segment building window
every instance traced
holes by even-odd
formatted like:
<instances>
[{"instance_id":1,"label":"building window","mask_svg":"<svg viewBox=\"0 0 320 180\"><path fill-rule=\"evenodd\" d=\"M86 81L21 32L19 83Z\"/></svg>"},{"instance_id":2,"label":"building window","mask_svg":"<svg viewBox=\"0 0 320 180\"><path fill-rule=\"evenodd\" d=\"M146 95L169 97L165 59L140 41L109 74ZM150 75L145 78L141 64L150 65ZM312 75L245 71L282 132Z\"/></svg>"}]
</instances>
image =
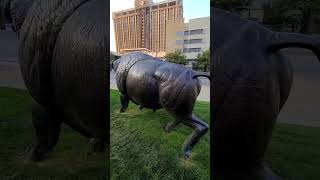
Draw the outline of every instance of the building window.
<instances>
[{"instance_id":1,"label":"building window","mask_svg":"<svg viewBox=\"0 0 320 180\"><path fill-rule=\"evenodd\" d=\"M176 36L183 36L183 32L179 31L177 31L176 34Z\"/></svg>"},{"instance_id":2,"label":"building window","mask_svg":"<svg viewBox=\"0 0 320 180\"><path fill-rule=\"evenodd\" d=\"M190 35L203 34L204 34L204 30L202 29L195 29L197 30L192 30L190 31Z\"/></svg>"},{"instance_id":3,"label":"building window","mask_svg":"<svg viewBox=\"0 0 320 180\"><path fill-rule=\"evenodd\" d=\"M152 10L157 9L158 9L158 5L154 5L156 6L152 6Z\"/></svg>"},{"instance_id":4,"label":"building window","mask_svg":"<svg viewBox=\"0 0 320 180\"><path fill-rule=\"evenodd\" d=\"M187 52L201 52L201 48L189 48L189 51Z\"/></svg>"},{"instance_id":5,"label":"building window","mask_svg":"<svg viewBox=\"0 0 320 180\"><path fill-rule=\"evenodd\" d=\"M184 31L184 35L189 35L191 33L188 31Z\"/></svg>"},{"instance_id":6,"label":"building window","mask_svg":"<svg viewBox=\"0 0 320 180\"><path fill-rule=\"evenodd\" d=\"M183 53L188 53L188 48L183 48Z\"/></svg>"},{"instance_id":7,"label":"building window","mask_svg":"<svg viewBox=\"0 0 320 180\"><path fill-rule=\"evenodd\" d=\"M176 2L171 2L170 1L169 6L173 6L176 5Z\"/></svg>"},{"instance_id":8,"label":"building window","mask_svg":"<svg viewBox=\"0 0 320 180\"><path fill-rule=\"evenodd\" d=\"M160 4L159 7L160 8L168 7L167 6L166 2L165 4Z\"/></svg>"},{"instance_id":9,"label":"building window","mask_svg":"<svg viewBox=\"0 0 320 180\"><path fill-rule=\"evenodd\" d=\"M176 40L176 45L183 45L183 40Z\"/></svg>"},{"instance_id":10,"label":"building window","mask_svg":"<svg viewBox=\"0 0 320 180\"><path fill-rule=\"evenodd\" d=\"M189 41L188 40L184 40L184 44L189 44Z\"/></svg>"},{"instance_id":11,"label":"building window","mask_svg":"<svg viewBox=\"0 0 320 180\"><path fill-rule=\"evenodd\" d=\"M189 41L189 45L190 44L202 43L202 39L190 39Z\"/></svg>"}]
</instances>

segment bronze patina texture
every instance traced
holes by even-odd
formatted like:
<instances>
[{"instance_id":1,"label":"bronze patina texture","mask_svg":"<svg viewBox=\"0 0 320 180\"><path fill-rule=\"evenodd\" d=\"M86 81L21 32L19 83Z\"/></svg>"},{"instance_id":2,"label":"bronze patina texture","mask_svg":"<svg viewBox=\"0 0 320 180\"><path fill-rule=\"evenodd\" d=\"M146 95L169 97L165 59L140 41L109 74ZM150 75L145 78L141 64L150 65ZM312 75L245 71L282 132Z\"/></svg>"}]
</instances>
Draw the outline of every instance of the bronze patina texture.
<instances>
[{"instance_id":1,"label":"bronze patina texture","mask_svg":"<svg viewBox=\"0 0 320 180\"><path fill-rule=\"evenodd\" d=\"M107 56L109 56L109 36L107 35L108 25L107 9L109 2L104 0L5 0L3 11L7 20L13 24L13 28L17 33L20 39L19 56L19 61L23 78L26 86L31 95L36 102L33 108L33 120L36 136L36 143L32 155L33 161L39 161L45 158L47 154L51 151L58 141L61 123L65 123L83 135L89 138L94 138L94 150L97 152L105 151L108 140L107 117L110 115L107 113L108 101L106 97L106 90L108 86L109 68Z\"/></svg>"},{"instance_id":2,"label":"bronze patina texture","mask_svg":"<svg viewBox=\"0 0 320 180\"><path fill-rule=\"evenodd\" d=\"M128 106L129 100L138 105L140 109L147 108L155 110L163 108L171 114L176 119L166 126L165 130L169 132L180 123L181 123L194 129L191 135L186 140L182 148L184 157L187 158L191 155L192 148L208 130L208 125L192 114L193 109L198 95L201 89L201 81L196 77L203 76L210 78L208 75L198 73L181 65L170 63L139 52L132 52L113 62L112 66L116 73L116 80L118 88L121 93L120 101L122 106L120 112L124 112Z\"/></svg>"},{"instance_id":3,"label":"bronze patina texture","mask_svg":"<svg viewBox=\"0 0 320 180\"><path fill-rule=\"evenodd\" d=\"M295 33L274 32L255 22L242 19L240 17L219 9L211 8L211 27L212 25L211 34L211 57L213 68L213 77L211 82L212 94L212 138L212 168L214 175L213 179L222 180L276 180L280 179L265 165L264 156L272 135L272 131L279 113L288 98L290 91L293 77L291 65L289 61L280 50L284 48L293 47L305 48L313 51L320 59L320 41L314 37Z\"/></svg>"}]
</instances>

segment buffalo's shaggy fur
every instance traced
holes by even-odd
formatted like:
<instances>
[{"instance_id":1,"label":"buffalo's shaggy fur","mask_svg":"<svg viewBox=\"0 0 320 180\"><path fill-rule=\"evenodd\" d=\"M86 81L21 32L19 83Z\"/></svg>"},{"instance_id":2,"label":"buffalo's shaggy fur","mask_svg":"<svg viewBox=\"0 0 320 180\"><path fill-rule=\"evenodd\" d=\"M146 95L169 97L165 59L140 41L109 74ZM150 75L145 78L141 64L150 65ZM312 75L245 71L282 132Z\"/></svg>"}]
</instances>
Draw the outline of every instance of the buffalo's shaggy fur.
<instances>
[{"instance_id":1,"label":"buffalo's shaggy fur","mask_svg":"<svg viewBox=\"0 0 320 180\"><path fill-rule=\"evenodd\" d=\"M108 2L103 0L11 0L9 15L20 38L19 58L24 81L30 93L37 103L33 110L33 121L37 137L37 144L34 149L32 159L41 161L57 142L62 121L67 124L77 131L89 138L96 138L95 151L104 151L108 142L107 118L108 114L107 103L107 92L109 72L109 68L107 56L109 51L108 44L109 38L107 34L108 29L107 24L108 20L107 15Z\"/></svg>"}]
</instances>

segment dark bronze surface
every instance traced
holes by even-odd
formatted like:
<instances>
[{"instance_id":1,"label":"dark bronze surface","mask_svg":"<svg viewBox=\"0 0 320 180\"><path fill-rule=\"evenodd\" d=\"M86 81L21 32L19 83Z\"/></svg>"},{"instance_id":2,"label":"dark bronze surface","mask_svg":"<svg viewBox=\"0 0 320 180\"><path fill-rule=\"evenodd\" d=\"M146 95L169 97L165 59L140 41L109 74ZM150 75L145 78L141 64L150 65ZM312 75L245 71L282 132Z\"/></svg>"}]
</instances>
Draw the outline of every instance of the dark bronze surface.
<instances>
[{"instance_id":1,"label":"dark bronze surface","mask_svg":"<svg viewBox=\"0 0 320 180\"><path fill-rule=\"evenodd\" d=\"M108 2L104 0L5 0L4 10L6 19L11 22L20 39L19 60L22 74L26 87L36 102L33 109L33 120L36 136L36 143L32 155L33 160L38 161L43 160L56 144L58 140L61 123L65 123L83 135L89 138L94 138L94 150L97 152L105 151L108 141L107 116L109 116L107 108L109 103L106 94L108 85L109 69L108 63L109 49L107 45L109 42L109 38L107 34L108 26L107 24L108 20L107 14Z\"/></svg>"},{"instance_id":2,"label":"dark bronze surface","mask_svg":"<svg viewBox=\"0 0 320 180\"><path fill-rule=\"evenodd\" d=\"M272 135L272 131L278 115L285 103L289 95L292 83L292 70L290 62L285 58L279 50L288 47L298 47L310 49L320 58L320 41L310 36L292 33L285 33L273 32L254 22L244 20L237 16L222 10L212 8L211 11L211 57L213 65L213 79L211 83L213 101L212 101L212 141L213 157L212 168L214 175L213 179L222 180L276 180L280 179L264 164L264 156Z\"/></svg>"},{"instance_id":3,"label":"dark bronze surface","mask_svg":"<svg viewBox=\"0 0 320 180\"><path fill-rule=\"evenodd\" d=\"M188 158L191 154L192 148L207 131L208 129L208 125L192 114L193 108L201 88L201 83L197 76L204 76L209 77L205 75L201 75L191 69L185 67L180 65L167 62L139 52L134 52L123 56L119 59L113 62L112 66L116 73L116 80L118 88L121 93L120 101L122 106L120 112L125 112L126 109L130 100L139 106L140 109L147 108L155 110L162 108L166 109L175 119L175 121L168 124L165 129L168 133L180 123L182 123L194 129L192 133L185 142L183 146L183 153L185 158Z\"/></svg>"}]
</instances>

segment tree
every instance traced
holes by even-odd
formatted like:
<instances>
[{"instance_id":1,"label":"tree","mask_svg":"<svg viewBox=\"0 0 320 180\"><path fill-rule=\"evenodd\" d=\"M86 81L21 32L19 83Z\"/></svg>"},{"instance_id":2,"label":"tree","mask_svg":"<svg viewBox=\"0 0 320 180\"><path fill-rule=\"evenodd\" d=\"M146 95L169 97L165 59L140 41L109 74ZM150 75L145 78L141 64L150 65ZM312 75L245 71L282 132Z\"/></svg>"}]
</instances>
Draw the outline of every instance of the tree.
<instances>
[{"instance_id":1,"label":"tree","mask_svg":"<svg viewBox=\"0 0 320 180\"><path fill-rule=\"evenodd\" d=\"M195 62L193 65L195 69L200 70L204 72L210 71L210 52L211 51L207 50L203 52L198 54Z\"/></svg>"},{"instance_id":2,"label":"tree","mask_svg":"<svg viewBox=\"0 0 320 180\"><path fill-rule=\"evenodd\" d=\"M117 59L115 55L114 54L110 52L110 63L111 63Z\"/></svg>"},{"instance_id":3,"label":"tree","mask_svg":"<svg viewBox=\"0 0 320 180\"><path fill-rule=\"evenodd\" d=\"M3 5L3 0L0 0L0 29L5 29L5 22L4 18Z\"/></svg>"},{"instance_id":4,"label":"tree","mask_svg":"<svg viewBox=\"0 0 320 180\"><path fill-rule=\"evenodd\" d=\"M181 50L175 50L175 52L169 53L165 55L164 59L165 59L169 62L175 63L177 64L186 65L187 63L186 59L186 55L183 54Z\"/></svg>"},{"instance_id":5,"label":"tree","mask_svg":"<svg viewBox=\"0 0 320 180\"><path fill-rule=\"evenodd\" d=\"M251 4L252 0L215 0L211 3L215 4L212 6L222 9L227 10L233 12L239 12L248 8L249 5Z\"/></svg>"},{"instance_id":6,"label":"tree","mask_svg":"<svg viewBox=\"0 0 320 180\"><path fill-rule=\"evenodd\" d=\"M310 29L313 18L318 14L314 13L318 10L319 10L320 4L320 0L275 0L272 5L272 9L274 9L273 14L274 17L278 17L282 20L283 24L287 24L291 26L292 30L293 28L294 30L297 25L301 25L300 26L299 32L305 34L311 34Z\"/></svg>"}]
</instances>

